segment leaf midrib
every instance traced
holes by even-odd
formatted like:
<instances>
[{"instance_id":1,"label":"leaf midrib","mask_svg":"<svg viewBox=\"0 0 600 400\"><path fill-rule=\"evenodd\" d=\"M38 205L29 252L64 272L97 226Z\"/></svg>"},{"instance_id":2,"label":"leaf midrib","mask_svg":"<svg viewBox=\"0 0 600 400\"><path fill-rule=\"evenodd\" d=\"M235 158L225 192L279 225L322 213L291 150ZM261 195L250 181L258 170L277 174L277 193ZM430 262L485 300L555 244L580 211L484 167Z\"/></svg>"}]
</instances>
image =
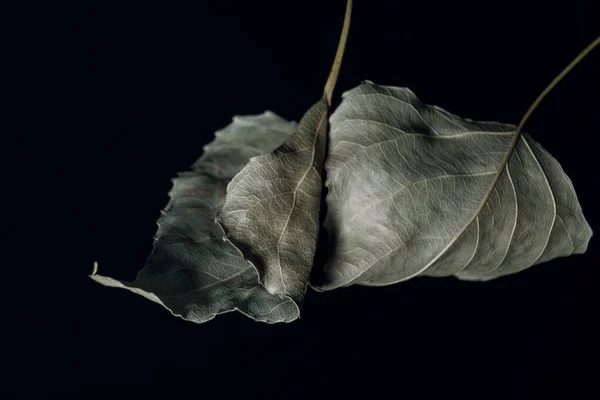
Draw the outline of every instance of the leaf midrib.
<instances>
[{"instance_id":1,"label":"leaf midrib","mask_svg":"<svg viewBox=\"0 0 600 400\"><path fill-rule=\"evenodd\" d=\"M281 254L280 247L283 236L286 231L297 202L297 193L299 188L306 178L313 167L316 156L317 147L317 143L323 123L326 119L327 115L327 109L323 112L317 126L314 136L310 163L308 165L306 170L293 191L293 195L292 204L285 223L276 246L277 250L278 264L282 283L286 292L289 293L284 279L283 268L281 261Z\"/></svg>"}]
</instances>

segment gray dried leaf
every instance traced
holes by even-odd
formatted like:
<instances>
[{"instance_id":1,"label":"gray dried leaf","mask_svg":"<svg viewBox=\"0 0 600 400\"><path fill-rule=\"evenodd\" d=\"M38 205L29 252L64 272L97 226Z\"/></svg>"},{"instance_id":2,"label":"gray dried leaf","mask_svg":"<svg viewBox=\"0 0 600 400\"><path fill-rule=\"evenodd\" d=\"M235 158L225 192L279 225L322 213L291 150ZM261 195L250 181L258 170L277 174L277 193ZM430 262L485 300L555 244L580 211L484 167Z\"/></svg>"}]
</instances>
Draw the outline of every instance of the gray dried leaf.
<instances>
[{"instance_id":1,"label":"gray dried leaf","mask_svg":"<svg viewBox=\"0 0 600 400\"><path fill-rule=\"evenodd\" d=\"M320 224L319 217L322 187L322 173L325 160L329 110L333 91L339 74L349 30L352 10L352 0L347 0L346 12L336 55L321 98L304 115L299 124L297 132L285 143L273 153L251 159L249 163L228 185L225 203L217 218L225 233L227 238L258 270L261 281L269 293L291 298L300 307L307 289L316 250Z\"/></svg>"},{"instance_id":2,"label":"gray dried leaf","mask_svg":"<svg viewBox=\"0 0 600 400\"><path fill-rule=\"evenodd\" d=\"M237 250L229 243L223 241L223 232L215 221L216 215L223 205L227 183L245 166L251 157L270 152L281 145L295 130L297 125L287 121L268 111L261 115L234 117L233 122L222 130L217 132L214 141L204 147L204 153L194 165L192 171L183 173L174 179L169 202L159 219L154 248L144 269L140 271L133 282L125 282L93 273L92 279L104 285L128 289L164 306L175 315L187 320L199 323L212 319L218 314L236 310L256 320L267 322L289 322L299 317L299 307L290 299L269 293L260 283L256 269L243 259Z\"/></svg>"},{"instance_id":3,"label":"gray dried leaf","mask_svg":"<svg viewBox=\"0 0 600 400\"><path fill-rule=\"evenodd\" d=\"M321 281L311 283L320 291L353 284L380 286L396 283L419 275L432 276L454 275L466 280L487 280L514 273L550 259L584 252L592 233L583 215L571 182L556 160L526 134L521 135L504 171L501 166L516 130L515 126L460 118L437 107L424 104L408 89L380 86L367 82L344 94L342 103L331 117L330 149L327 161L328 213L325 225L330 235L332 253ZM491 195L486 200L486 193L491 189Z\"/></svg>"},{"instance_id":4,"label":"gray dried leaf","mask_svg":"<svg viewBox=\"0 0 600 400\"><path fill-rule=\"evenodd\" d=\"M246 167L232 179L227 188L227 195L218 219L226 234L226 238L254 265L266 290L270 293L292 299L300 306L305 294L316 248L319 228L319 213L322 184L321 174L325 158L328 109L327 98L323 98L312 106L299 123L296 133L279 148L272 153L252 158Z\"/></svg>"}]
</instances>

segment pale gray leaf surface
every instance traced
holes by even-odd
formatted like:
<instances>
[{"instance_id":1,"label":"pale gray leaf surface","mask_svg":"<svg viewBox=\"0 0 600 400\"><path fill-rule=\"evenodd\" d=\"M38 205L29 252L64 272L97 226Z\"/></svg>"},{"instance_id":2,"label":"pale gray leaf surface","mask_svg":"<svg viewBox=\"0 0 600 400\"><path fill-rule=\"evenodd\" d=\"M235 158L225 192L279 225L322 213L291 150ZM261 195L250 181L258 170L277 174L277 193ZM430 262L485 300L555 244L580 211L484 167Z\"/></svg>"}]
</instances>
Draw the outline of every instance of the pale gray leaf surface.
<instances>
[{"instance_id":1,"label":"pale gray leaf surface","mask_svg":"<svg viewBox=\"0 0 600 400\"><path fill-rule=\"evenodd\" d=\"M262 283L270 293L291 297L298 305L302 303L306 290L316 248L319 225L319 213L322 184L321 176L326 151L325 147L327 128L328 105L324 97L309 109L300 122L296 133L279 148L272 153L252 158L246 167L234 177L228 186L225 203L217 219L223 227L227 237L257 269Z\"/></svg>"},{"instance_id":2,"label":"pale gray leaf surface","mask_svg":"<svg viewBox=\"0 0 600 400\"><path fill-rule=\"evenodd\" d=\"M325 226L329 233L332 248L330 260L324 268L323 281L311 284L320 291L353 284L372 285L387 285L417 276L454 276L469 280L486 280L513 273L550 259L584 252L592 233L582 214L573 186L556 160L527 135L523 134L488 199L484 201L500 168L515 131L515 126L460 118L437 107L424 104L408 89L382 86L366 82L343 95L343 102L331 117L330 150L327 162L328 212Z\"/></svg>"},{"instance_id":3,"label":"pale gray leaf surface","mask_svg":"<svg viewBox=\"0 0 600 400\"><path fill-rule=\"evenodd\" d=\"M261 115L253 116L236 116L231 124L216 133L214 141L204 147L204 153L193 166L193 171L182 173L174 179L169 202L159 219L154 248L144 269L140 271L133 282L125 282L96 274L91 277L101 284L128 289L162 305L176 315L199 324L211 319L217 314L237 310L256 320L267 322L289 322L299 317L299 308L291 299L269 293L259 282L257 270L242 258L238 251L230 243L223 241L223 231L215 221L216 215L223 205L227 183L246 165L250 157L270 152L281 145L296 129L297 125L287 121L268 111Z\"/></svg>"}]
</instances>

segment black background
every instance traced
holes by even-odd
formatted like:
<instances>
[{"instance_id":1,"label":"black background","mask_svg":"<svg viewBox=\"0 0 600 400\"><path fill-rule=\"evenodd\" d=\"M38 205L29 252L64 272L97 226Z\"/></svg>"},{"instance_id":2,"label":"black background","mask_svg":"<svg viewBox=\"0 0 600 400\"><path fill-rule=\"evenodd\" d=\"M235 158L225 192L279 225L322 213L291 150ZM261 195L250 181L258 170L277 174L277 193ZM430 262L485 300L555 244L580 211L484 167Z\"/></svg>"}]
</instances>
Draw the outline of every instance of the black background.
<instances>
[{"instance_id":1,"label":"black background","mask_svg":"<svg viewBox=\"0 0 600 400\"><path fill-rule=\"evenodd\" d=\"M420 278L384 288L350 287L323 294L308 291L301 319L290 324L270 325L253 322L237 313L226 314L200 326L173 317L161 307L129 292L101 287L87 277L97 259L103 274L132 280L150 252L160 210L166 203L171 177L184 170L200 155L202 146L236 114L256 114L268 109L296 122L320 96L336 48L345 1L261 1L117 2L88 0L73 2L10 1L1 6L2 63L9 71L2 74L5 179L5 225L11 233L3 243L6 273L17 272L18 278L5 277L5 322L2 328L2 390L20 392L78 392L75 398L116 398L130 391L134 398L236 398L319 398L327 395L363 398L545 398L552 393L579 399L597 392L598 327L598 242L594 236L586 254L553 261L512 276L485 283L469 283L451 279ZM414 2L356 0L348 46L335 97L366 79L382 84L409 87L422 99L466 118L517 123L531 102L566 64L600 33L593 1ZM594 230L600 229L597 153L600 97L599 50L595 51L550 94L533 116L525 129L559 160L575 186L586 217Z\"/></svg>"}]
</instances>

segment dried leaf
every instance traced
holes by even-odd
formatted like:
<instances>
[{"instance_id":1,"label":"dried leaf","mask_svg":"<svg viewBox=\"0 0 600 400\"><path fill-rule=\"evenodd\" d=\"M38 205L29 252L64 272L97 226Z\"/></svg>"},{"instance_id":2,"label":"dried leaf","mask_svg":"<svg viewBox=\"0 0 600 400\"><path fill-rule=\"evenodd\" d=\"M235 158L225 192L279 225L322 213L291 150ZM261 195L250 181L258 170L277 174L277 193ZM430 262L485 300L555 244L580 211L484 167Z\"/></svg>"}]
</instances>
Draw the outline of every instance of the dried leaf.
<instances>
[{"instance_id":1,"label":"dried leaf","mask_svg":"<svg viewBox=\"0 0 600 400\"><path fill-rule=\"evenodd\" d=\"M321 176L325 155L328 107L324 97L310 109L300 121L297 132L279 148L272 153L252 158L248 164L229 184L224 206L218 216L219 223L223 226L226 236L257 269L263 284L269 293L289 297L300 305L305 294L316 248L319 226L319 213L322 183Z\"/></svg>"},{"instance_id":2,"label":"dried leaf","mask_svg":"<svg viewBox=\"0 0 600 400\"><path fill-rule=\"evenodd\" d=\"M328 177L328 214L325 225L331 236L332 254L321 281L313 282L320 291L353 284L372 285L388 285L420 275L437 276L455 275L461 279L486 280L513 273L550 259L584 252L592 233L583 215L571 182L554 159L526 134L521 135L505 169L500 169L516 130L515 126L460 118L437 107L422 104L410 89L380 86L367 82L344 94L344 100L331 118L331 147L326 166Z\"/></svg>"},{"instance_id":3,"label":"dried leaf","mask_svg":"<svg viewBox=\"0 0 600 400\"><path fill-rule=\"evenodd\" d=\"M238 174L228 186L225 204L217 218L226 233L226 239L238 248L245 258L251 262L259 272L261 281L269 292L292 298L300 307L305 295L317 245L322 183L322 174L326 150L327 121L332 93L339 73L349 29L352 1L348 0L343 27L334 62L321 99L310 108L299 123L298 130L284 145L273 153L251 159L247 167Z\"/></svg>"},{"instance_id":4,"label":"dried leaf","mask_svg":"<svg viewBox=\"0 0 600 400\"><path fill-rule=\"evenodd\" d=\"M296 129L296 124L288 122L269 111L257 116L235 117L233 123L217 133L214 141L204 147L204 154L194 165L192 171L183 173L173 180L174 185L170 193L170 201L158 222L159 228L155 238L155 245L147 265L137 276L133 282L126 282L95 274L91 278L104 285L128 289L162 305L176 315L193 322L200 323L212 319L217 314L237 310L256 320L267 322L289 322L299 317L299 309L290 299L271 294L259 283L257 271L243 259L235 248L223 240L223 232L214 220L224 201L226 184L246 165L250 157L269 152L281 145Z\"/></svg>"}]
</instances>

